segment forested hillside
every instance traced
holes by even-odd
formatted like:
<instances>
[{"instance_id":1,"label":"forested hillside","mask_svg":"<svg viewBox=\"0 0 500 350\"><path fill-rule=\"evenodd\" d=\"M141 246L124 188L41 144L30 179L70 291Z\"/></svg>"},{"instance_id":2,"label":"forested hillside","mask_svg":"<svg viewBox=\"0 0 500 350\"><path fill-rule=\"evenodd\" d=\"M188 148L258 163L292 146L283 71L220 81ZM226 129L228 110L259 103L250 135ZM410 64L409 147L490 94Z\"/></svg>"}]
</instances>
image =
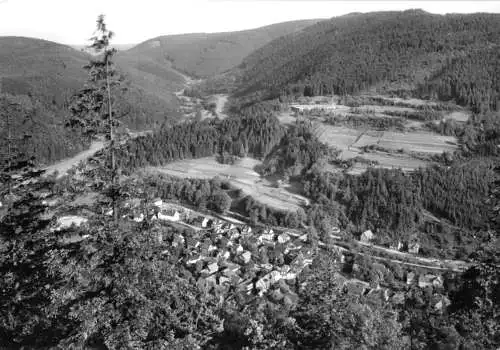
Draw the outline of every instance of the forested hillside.
<instances>
[{"instance_id":1,"label":"forested hillside","mask_svg":"<svg viewBox=\"0 0 500 350\"><path fill-rule=\"evenodd\" d=\"M278 38L245 58L236 73L240 77L239 94L259 92L266 97L276 97L282 94L317 95L330 93L349 94L373 88L392 93L439 97L443 99L455 98L461 104L471 106L474 110L496 109L500 88L498 81L500 70L498 62L498 46L500 42L500 16L496 14L434 15L417 9L401 12L386 12L346 15L312 25L299 33Z\"/></svg>"},{"instance_id":2,"label":"forested hillside","mask_svg":"<svg viewBox=\"0 0 500 350\"><path fill-rule=\"evenodd\" d=\"M75 153L83 147L86 142L64 129L64 120L68 115L72 97L84 85L87 73L83 67L88 63L90 56L67 46L43 40L19 37L1 37L0 42L0 88L2 111L7 104L14 105L18 115L29 116L30 123L21 123L19 117L13 129L18 137L26 133L33 136L25 150L34 154L38 163L49 163ZM151 94L134 75L131 81L126 69L122 69L128 82L125 94L120 94L118 103L125 115L124 122L130 129L141 130L163 124L167 119L175 117L176 98L165 93ZM2 138L7 129L1 129Z\"/></svg>"},{"instance_id":3,"label":"forested hillside","mask_svg":"<svg viewBox=\"0 0 500 350\"><path fill-rule=\"evenodd\" d=\"M124 52L120 56L129 59L135 60L138 69L149 73L154 66L172 64L175 68L192 76L204 77L214 75L230 69L239 64L244 57L265 44L281 36L297 32L319 20L302 20L276 24L254 29L234 32L214 33L199 33L161 36L142 43Z\"/></svg>"},{"instance_id":4,"label":"forested hillside","mask_svg":"<svg viewBox=\"0 0 500 350\"><path fill-rule=\"evenodd\" d=\"M181 124L170 128L165 128L154 134L132 140L123 146L119 153L118 161L124 169L130 170L149 165L160 165L181 159L198 158L220 154L243 156L248 154L258 157L263 157L273 149L280 141L285 131L277 119L267 109L257 106L243 110L237 117L226 119L222 121L214 120Z\"/></svg>"}]
</instances>

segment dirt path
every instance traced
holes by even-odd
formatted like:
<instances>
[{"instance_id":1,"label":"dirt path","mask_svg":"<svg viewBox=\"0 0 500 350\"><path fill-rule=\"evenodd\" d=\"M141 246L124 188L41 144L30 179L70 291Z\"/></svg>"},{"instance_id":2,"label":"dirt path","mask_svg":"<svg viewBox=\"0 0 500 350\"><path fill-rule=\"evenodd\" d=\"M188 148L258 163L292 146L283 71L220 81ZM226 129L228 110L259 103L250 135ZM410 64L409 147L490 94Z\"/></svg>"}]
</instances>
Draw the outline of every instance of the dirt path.
<instances>
[{"instance_id":1,"label":"dirt path","mask_svg":"<svg viewBox=\"0 0 500 350\"><path fill-rule=\"evenodd\" d=\"M223 119L227 117L227 115L223 113L225 106L228 100L228 95L226 94L219 94L214 96L216 99L216 112L219 117Z\"/></svg>"},{"instance_id":2,"label":"dirt path","mask_svg":"<svg viewBox=\"0 0 500 350\"><path fill-rule=\"evenodd\" d=\"M57 178L59 178L63 176L73 167L77 165L82 161L86 160L100 150L104 148L105 143L102 141L94 141L91 145L89 149L83 151L74 156L75 157L65 159L58 162L45 168L46 172L45 175L50 175L56 172L58 172Z\"/></svg>"}]
</instances>

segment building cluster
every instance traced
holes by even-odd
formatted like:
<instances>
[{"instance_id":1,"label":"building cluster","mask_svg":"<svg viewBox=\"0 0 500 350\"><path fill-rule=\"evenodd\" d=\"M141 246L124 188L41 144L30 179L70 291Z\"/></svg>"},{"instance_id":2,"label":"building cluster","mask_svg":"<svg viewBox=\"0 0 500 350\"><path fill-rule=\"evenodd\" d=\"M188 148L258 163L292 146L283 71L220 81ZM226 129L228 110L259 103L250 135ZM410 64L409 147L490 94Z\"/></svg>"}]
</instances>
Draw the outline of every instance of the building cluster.
<instances>
[{"instance_id":1,"label":"building cluster","mask_svg":"<svg viewBox=\"0 0 500 350\"><path fill-rule=\"evenodd\" d=\"M265 296L276 302L281 302L285 304L293 304L297 299L295 292L298 286L297 277L304 269L312 263L314 250L309 243L307 234L302 235L292 232L276 231L271 228L254 229L248 225L231 223L220 219L201 216L191 219L190 223L202 229L193 233L188 237L177 233L171 242L173 247L182 247L184 251L182 261L185 267L200 286L209 292L224 295L230 290L248 296Z\"/></svg>"},{"instance_id":2,"label":"building cluster","mask_svg":"<svg viewBox=\"0 0 500 350\"><path fill-rule=\"evenodd\" d=\"M233 295L250 300L256 297L263 297L272 302L292 306L298 301L297 291L307 287L299 276L311 265L317 249L325 245L321 242L313 242L307 233L294 230L271 228L257 228L238 222L203 214L177 204L164 202L160 199L154 200L145 212L141 201L136 198L126 201L125 206L130 211L125 216L139 223L146 219L188 226L190 231L172 231L168 237L160 233L159 242L169 244L176 255L175 259L181 263L188 278L194 278L201 289L222 297ZM340 273L335 273L334 278L343 292L353 295L364 296L376 302L404 303L404 294L381 286L390 283L389 277L390 273L384 265L379 263L371 263L368 278L365 270L356 263L352 263L352 276L349 278ZM409 271L403 284L409 286L414 284L421 288L432 288L436 297L436 312L440 312L450 301L440 298L439 290L443 287L442 276L427 274L417 275ZM74 226L86 224L87 218L69 215L58 218L55 230L62 230ZM336 247L339 265L347 264L344 248ZM370 231L364 231L360 238L360 242L371 242L376 236ZM65 237L63 243L73 243L86 239L89 235ZM340 238L340 229L332 227L331 238ZM397 250L401 249L402 244L398 244Z\"/></svg>"}]
</instances>

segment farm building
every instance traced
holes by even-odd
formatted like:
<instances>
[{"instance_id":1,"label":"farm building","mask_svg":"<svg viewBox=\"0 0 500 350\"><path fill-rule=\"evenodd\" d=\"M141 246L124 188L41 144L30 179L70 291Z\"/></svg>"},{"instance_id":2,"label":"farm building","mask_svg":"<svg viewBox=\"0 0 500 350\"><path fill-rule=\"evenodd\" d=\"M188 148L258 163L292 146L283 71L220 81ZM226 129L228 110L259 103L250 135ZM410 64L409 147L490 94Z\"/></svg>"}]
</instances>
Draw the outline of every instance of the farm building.
<instances>
[{"instance_id":1,"label":"farm building","mask_svg":"<svg viewBox=\"0 0 500 350\"><path fill-rule=\"evenodd\" d=\"M298 113L302 113L305 111L314 111L312 110L319 111L329 111L336 110L337 106L336 105L332 103L333 104L295 104L290 106L291 111L294 112Z\"/></svg>"}]
</instances>

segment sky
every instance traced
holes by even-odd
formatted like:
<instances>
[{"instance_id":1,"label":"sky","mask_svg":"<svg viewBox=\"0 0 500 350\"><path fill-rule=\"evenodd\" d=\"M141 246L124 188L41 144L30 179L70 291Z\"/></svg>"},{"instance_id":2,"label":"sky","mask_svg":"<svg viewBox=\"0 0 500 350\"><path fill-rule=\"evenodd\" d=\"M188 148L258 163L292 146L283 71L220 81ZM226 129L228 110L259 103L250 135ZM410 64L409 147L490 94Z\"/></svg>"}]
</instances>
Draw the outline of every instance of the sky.
<instances>
[{"instance_id":1,"label":"sky","mask_svg":"<svg viewBox=\"0 0 500 350\"><path fill-rule=\"evenodd\" d=\"M419 8L435 14L485 12L500 13L500 1L354 1L339 1L327 0L317 1L283 0L274 1L268 0L144 0L136 1L122 0L0 0L0 36L24 36L44 39L72 45L86 45L93 32L96 18L101 13L105 15L108 27L116 33L114 44L135 44L160 35L200 32L217 32L250 29L274 23L300 19L329 18L353 12L364 12L411 9Z\"/></svg>"}]
</instances>

